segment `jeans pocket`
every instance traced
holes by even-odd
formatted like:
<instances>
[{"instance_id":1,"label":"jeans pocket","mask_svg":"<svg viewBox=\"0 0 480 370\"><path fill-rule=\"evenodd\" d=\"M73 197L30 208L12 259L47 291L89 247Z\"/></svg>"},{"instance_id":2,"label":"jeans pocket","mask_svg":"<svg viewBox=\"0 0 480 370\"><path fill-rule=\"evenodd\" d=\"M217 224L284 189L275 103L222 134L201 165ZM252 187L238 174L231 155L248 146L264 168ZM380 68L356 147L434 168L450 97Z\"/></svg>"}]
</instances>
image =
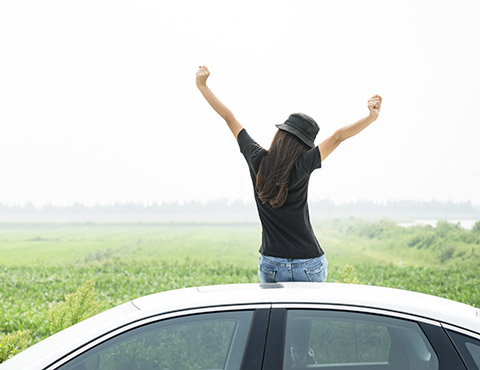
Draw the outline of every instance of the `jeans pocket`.
<instances>
[{"instance_id":1,"label":"jeans pocket","mask_svg":"<svg viewBox=\"0 0 480 370\"><path fill-rule=\"evenodd\" d=\"M260 263L258 269L258 275L261 283L274 283L276 278L277 272L277 270L272 268L267 267Z\"/></svg>"},{"instance_id":2,"label":"jeans pocket","mask_svg":"<svg viewBox=\"0 0 480 370\"><path fill-rule=\"evenodd\" d=\"M318 258L321 260L318 262L314 263L310 266L305 267L305 273L309 282L322 282L326 281L327 275L327 268L328 264L326 258L322 257Z\"/></svg>"}]
</instances>

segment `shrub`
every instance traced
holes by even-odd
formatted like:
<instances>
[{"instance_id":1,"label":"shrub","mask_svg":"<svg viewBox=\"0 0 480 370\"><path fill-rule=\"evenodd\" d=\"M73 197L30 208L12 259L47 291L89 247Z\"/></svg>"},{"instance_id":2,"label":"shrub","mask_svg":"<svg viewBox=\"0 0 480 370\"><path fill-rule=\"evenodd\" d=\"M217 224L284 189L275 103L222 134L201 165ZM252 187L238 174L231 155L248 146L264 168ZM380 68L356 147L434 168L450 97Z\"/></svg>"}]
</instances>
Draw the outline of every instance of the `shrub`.
<instances>
[{"instance_id":1,"label":"shrub","mask_svg":"<svg viewBox=\"0 0 480 370\"><path fill-rule=\"evenodd\" d=\"M408 242L408 246L411 247L418 246L418 248L421 248L421 244L422 238L418 236L413 236Z\"/></svg>"},{"instance_id":2,"label":"shrub","mask_svg":"<svg viewBox=\"0 0 480 370\"><path fill-rule=\"evenodd\" d=\"M428 248L432 246L437 242L437 238L436 237L433 233L427 232L423 232L415 234L410 240L409 240L407 245L410 247L417 247L417 249L426 248Z\"/></svg>"},{"instance_id":3,"label":"shrub","mask_svg":"<svg viewBox=\"0 0 480 370\"><path fill-rule=\"evenodd\" d=\"M446 248L441 252L440 259L441 263L444 263L450 259L451 259L455 252L455 248L451 246L450 246Z\"/></svg>"},{"instance_id":4,"label":"shrub","mask_svg":"<svg viewBox=\"0 0 480 370\"><path fill-rule=\"evenodd\" d=\"M0 363L4 362L9 358L18 353L24 350L29 344L31 340L30 331L26 330L11 333L0 336Z\"/></svg>"},{"instance_id":5,"label":"shrub","mask_svg":"<svg viewBox=\"0 0 480 370\"><path fill-rule=\"evenodd\" d=\"M83 285L78 288L76 292L65 296L65 301L57 303L51 306L48 315L49 327L51 334L53 334L88 318L96 314L99 306L93 280L88 280Z\"/></svg>"},{"instance_id":6,"label":"shrub","mask_svg":"<svg viewBox=\"0 0 480 370\"><path fill-rule=\"evenodd\" d=\"M480 234L480 221L479 221L477 222L476 222L472 228L471 232L472 231L474 233L476 233Z\"/></svg>"},{"instance_id":7,"label":"shrub","mask_svg":"<svg viewBox=\"0 0 480 370\"><path fill-rule=\"evenodd\" d=\"M351 284L358 284L360 283L358 278L357 278L355 270L353 266L346 264L348 265L345 265L344 269L341 274L342 280L336 282L339 282Z\"/></svg>"}]
</instances>

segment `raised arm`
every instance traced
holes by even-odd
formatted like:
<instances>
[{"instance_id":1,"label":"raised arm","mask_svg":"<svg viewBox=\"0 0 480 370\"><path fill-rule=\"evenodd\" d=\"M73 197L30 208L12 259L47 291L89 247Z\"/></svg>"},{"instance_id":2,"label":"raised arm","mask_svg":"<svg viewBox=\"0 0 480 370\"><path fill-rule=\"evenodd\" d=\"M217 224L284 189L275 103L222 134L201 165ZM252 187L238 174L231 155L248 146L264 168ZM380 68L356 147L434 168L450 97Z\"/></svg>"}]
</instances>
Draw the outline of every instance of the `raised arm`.
<instances>
[{"instance_id":1,"label":"raised arm","mask_svg":"<svg viewBox=\"0 0 480 370\"><path fill-rule=\"evenodd\" d=\"M332 151L338 147L341 142L359 133L377 119L380 111L382 100L381 96L376 95L368 100L368 108L371 113L367 116L352 124L343 127L337 130L333 135L326 139L318 146L321 156L322 161L324 161Z\"/></svg>"},{"instance_id":2,"label":"raised arm","mask_svg":"<svg viewBox=\"0 0 480 370\"><path fill-rule=\"evenodd\" d=\"M243 129L242 125L238 122L233 114L213 93L207 85L206 82L210 74L209 69L205 66L200 66L198 71L196 73L196 85L204 97L213 109L224 119L232 133L236 138L241 130Z\"/></svg>"}]
</instances>

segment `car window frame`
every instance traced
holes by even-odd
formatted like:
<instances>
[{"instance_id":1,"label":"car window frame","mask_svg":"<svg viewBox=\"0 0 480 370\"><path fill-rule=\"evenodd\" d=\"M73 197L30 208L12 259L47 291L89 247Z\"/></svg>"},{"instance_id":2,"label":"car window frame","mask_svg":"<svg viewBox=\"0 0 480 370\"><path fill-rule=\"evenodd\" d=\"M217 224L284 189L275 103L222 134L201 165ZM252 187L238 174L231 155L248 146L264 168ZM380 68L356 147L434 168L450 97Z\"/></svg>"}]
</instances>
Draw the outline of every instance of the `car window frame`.
<instances>
[{"instance_id":1,"label":"car window frame","mask_svg":"<svg viewBox=\"0 0 480 370\"><path fill-rule=\"evenodd\" d=\"M44 368L44 370L56 370L68 362L93 348L109 340L139 327L158 322L180 317L212 313L243 311L253 311L253 315L245 347L245 351L242 364L240 369L243 370L245 359L250 366L252 370L261 370L261 363L258 363L258 356L252 356L247 349L251 348L250 341L254 341L256 345L266 341L269 316L270 314L271 304L245 304L243 305L235 305L217 306L180 310L156 315L152 315L127 323L97 337L71 351ZM253 329L254 335L251 334Z\"/></svg>"},{"instance_id":2,"label":"car window frame","mask_svg":"<svg viewBox=\"0 0 480 370\"><path fill-rule=\"evenodd\" d=\"M391 318L413 321L419 325L419 329L423 332L437 355L439 362L439 370L468 370L456 350L442 326L440 322L432 319L394 311L358 306L323 304L280 304L272 304L272 310L271 317L276 318L276 322L282 324L281 328L278 327L274 330L269 327L269 331L267 337L267 345L265 350L263 370L277 370L283 368L283 359L286 329L286 323L288 310L299 309L326 310L333 310L373 314Z\"/></svg>"},{"instance_id":3,"label":"car window frame","mask_svg":"<svg viewBox=\"0 0 480 370\"><path fill-rule=\"evenodd\" d=\"M442 325L438 326L429 325L425 323L419 322L419 324L436 352L440 362L440 366L439 370L450 370L454 369L463 370L468 370L464 362L460 356L453 343L450 339L446 331Z\"/></svg>"},{"instance_id":4,"label":"car window frame","mask_svg":"<svg viewBox=\"0 0 480 370\"><path fill-rule=\"evenodd\" d=\"M470 350L466 347L464 338L459 338L458 336L470 338L480 343L480 334L450 325L444 324L443 326L447 334L460 355L466 366L469 370L476 370L480 368L480 365L477 365L471 355ZM461 341L461 343L458 342Z\"/></svg>"}]
</instances>

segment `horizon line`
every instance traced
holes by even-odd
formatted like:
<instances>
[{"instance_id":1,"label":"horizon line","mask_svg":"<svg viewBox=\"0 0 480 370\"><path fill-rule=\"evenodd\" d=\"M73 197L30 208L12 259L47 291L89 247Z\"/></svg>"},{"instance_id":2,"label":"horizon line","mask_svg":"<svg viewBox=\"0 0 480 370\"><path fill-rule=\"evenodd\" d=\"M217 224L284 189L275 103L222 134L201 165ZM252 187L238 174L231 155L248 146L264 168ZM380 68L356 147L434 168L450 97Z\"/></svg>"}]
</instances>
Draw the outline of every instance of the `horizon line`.
<instances>
[{"instance_id":1,"label":"horizon line","mask_svg":"<svg viewBox=\"0 0 480 370\"><path fill-rule=\"evenodd\" d=\"M196 199L164 201L125 201L103 202L89 202L75 201L66 203L46 202L35 202L30 200L22 203L6 202L0 201L0 208L31 208L35 209L50 208L71 208L75 207L92 208L105 208L119 206L142 206L146 208L151 207L158 207L174 205L184 206L187 205L200 205L205 206L213 204L226 204L229 206L240 203L246 205L256 204L254 200L246 200L239 198L219 198L215 199L201 200ZM393 199L385 200L363 199L353 200L340 202L332 199L317 199L308 201L309 205L317 203L328 203L337 206L352 206L362 204L369 204L377 206L384 206L394 204L404 204L408 203L427 204L440 204L460 206L468 205L476 208L480 207L480 203L475 203L471 200L443 200L431 199L427 200L411 199Z\"/></svg>"}]
</instances>

